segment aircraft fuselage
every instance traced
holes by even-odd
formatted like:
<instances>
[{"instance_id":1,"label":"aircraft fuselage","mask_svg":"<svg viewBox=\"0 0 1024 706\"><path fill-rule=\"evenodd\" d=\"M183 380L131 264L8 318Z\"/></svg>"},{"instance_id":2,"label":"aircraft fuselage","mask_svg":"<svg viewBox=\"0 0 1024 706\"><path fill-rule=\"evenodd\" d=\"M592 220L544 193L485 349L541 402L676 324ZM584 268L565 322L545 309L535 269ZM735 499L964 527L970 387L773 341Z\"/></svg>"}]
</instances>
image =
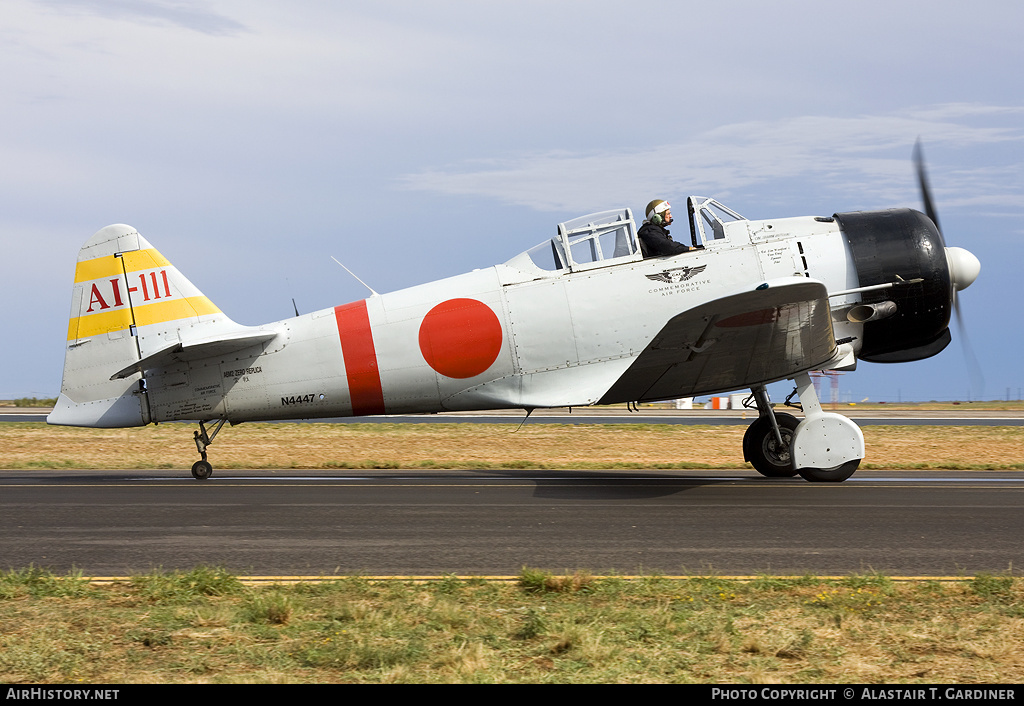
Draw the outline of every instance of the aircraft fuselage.
<instances>
[{"instance_id":1,"label":"aircraft fuselage","mask_svg":"<svg viewBox=\"0 0 1024 706\"><path fill-rule=\"evenodd\" d=\"M641 259L578 271L541 271L523 257L497 266L268 324L259 329L277 334L271 341L226 356L180 362L146 374L149 421L224 418L234 421L417 413L465 410L596 404L672 317L704 303L750 288L752 284L796 277L819 279L834 291L857 287L856 272L839 226L804 217L752 223L705 248L671 257ZM724 384L712 382L683 389L646 390L635 399L659 399L706 394L763 384L774 380L738 378ZM860 326L840 321L844 336L855 335ZM842 307L850 296L832 303Z\"/></svg>"}]
</instances>

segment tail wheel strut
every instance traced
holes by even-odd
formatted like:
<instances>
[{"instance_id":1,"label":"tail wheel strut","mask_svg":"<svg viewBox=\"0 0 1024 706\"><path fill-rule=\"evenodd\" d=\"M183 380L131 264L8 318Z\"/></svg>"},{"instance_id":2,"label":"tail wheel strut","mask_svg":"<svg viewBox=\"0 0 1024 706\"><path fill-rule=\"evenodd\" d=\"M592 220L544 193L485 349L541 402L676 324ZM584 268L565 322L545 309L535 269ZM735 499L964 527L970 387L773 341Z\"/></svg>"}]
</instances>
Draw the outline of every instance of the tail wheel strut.
<instances>
[{"instance_id":1,"label":"tail wheel strut","mask_svg":"<svg viewBox=\"0 0 1024 706\"><path fill-rule=\"evenodd\" d=\"M206 480L212 475L213 467L209 462L206 449L213 441L216 436L227 420L225 419L220 419L212 430L212 433L208 433L203 421L199 422L200 429L194 432L194 440L198 451L201 456L201 460L192 465L191 473L196 480Z\"/></svg>"}]
</instances>

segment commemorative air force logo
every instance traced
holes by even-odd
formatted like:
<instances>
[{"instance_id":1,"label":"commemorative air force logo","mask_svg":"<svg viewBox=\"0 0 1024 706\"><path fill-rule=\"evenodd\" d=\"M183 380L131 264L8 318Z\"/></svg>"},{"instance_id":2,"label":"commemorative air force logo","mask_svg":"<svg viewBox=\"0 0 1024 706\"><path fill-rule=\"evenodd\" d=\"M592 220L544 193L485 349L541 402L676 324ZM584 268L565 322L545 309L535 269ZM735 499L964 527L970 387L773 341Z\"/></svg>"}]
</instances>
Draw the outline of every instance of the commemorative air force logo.
<instances>
[{"instance_id":1,"label":"commemorative air force logo","mask_svg":"<svg viewBox=\"0 0 1024 706\"><path fill-rule=\"evenodd\" d=\"M704 271L707 265L702 265L695 267L684 267L669 269L656 274L645 275L648 279L668 283L677 283L686 281Z\"/></svg>"}]
</instances>

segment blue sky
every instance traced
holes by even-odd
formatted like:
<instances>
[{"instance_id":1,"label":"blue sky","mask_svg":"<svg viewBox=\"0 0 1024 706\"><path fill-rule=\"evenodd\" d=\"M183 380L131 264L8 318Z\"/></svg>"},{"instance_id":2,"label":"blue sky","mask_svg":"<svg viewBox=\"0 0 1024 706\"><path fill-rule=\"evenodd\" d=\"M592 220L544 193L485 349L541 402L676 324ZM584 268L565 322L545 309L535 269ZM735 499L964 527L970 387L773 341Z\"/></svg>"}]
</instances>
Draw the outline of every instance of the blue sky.
<instances>
[{"instance_id":1,"label":"blue sky","mask_svg":"<svg viewBox=\"0 0 1024 706\"><path fill-rule=\"evenodd\" d=\"M922 138L945 239L972 250L982 261L982 277L961 297L967 332L985 380L972 382L956 328L952 346L931 360L898 366L864 365L841 380L843 395L853 400L1016 398L1024 383L1017 353L1024 345L1017 285L1024 256L1024 53L1019 38L1024 6L1014 1L948 2L549 2L354 2L227 0L6 0L0 25L0 220L4 346L0 396L54 396L59 388L76 250L97 229L117 221L134 225L226 313L240 323L257 324L290 316L293 296L303 312L362 298L366 290L330 259L336 256L377 291L385 292L504 261L554 233L555 223L592 211L629 205L637 212L655 196L682 203L690 193L714 196L749 218L765 218L920 205L911 162L912 144Z\"/></svg>"}]
</instances>

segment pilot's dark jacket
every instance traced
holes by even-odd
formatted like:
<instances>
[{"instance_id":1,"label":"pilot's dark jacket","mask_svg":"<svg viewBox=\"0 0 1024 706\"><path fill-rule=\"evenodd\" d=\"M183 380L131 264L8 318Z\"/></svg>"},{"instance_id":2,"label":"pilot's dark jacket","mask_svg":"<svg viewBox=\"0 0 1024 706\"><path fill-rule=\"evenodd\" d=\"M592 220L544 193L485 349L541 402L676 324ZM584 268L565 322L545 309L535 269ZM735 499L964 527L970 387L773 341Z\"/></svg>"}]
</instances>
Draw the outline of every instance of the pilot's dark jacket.
<instances>
[{"instance_id":1,"label":"pilot's dark jacket","mask_svg":"<svg viewBox=\"0 0 1024 706\"><path fill-rule=\"evenodd\" d=\"M689 251L689 247L673 240L667 229L663 226L645 222L637 232L641 245L641 249L645 258L658 256L673 255Z\"/></svg>"}]
</instances>

